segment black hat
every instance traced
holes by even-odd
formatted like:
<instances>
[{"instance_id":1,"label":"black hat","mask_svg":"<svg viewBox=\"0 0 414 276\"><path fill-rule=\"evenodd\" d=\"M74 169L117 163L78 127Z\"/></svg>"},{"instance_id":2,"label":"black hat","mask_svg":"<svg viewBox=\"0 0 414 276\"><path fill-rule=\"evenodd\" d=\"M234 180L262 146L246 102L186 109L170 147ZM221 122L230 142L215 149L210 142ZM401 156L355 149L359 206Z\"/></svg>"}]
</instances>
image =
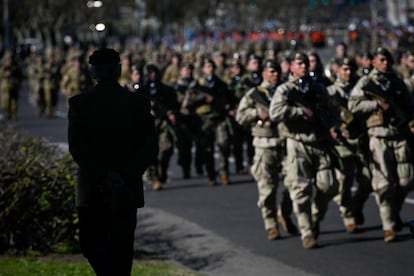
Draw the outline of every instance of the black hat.
<instances>
[{"instance_id":1,"label":"black hat","mask_svg":"<svg viewBox=\"0 0 414 276\"><path fill-rule=\"evenodd\" d=\"M189 63L182 63L181 66L181 68L187 68L191 70L195 69L194 68L193 64Z\"/></svg>"},{"instance_id":2,"label":"black hat","mask_svg":"<svg viewBox=\"0 0 414 276\"><path fill-rule=\"evenodd\" d=\"M374 57L375 57L379 55L382 55L386 57L389 62L393 63L393 58L391 54L387 49L382 47L379 47L374 51L373 56Z\"/></svg>"},{"instance_id":3,"label":"black hat","mask_svg":"<svg viewBox=\"0 0 414 276\"><path fill-rule=\"evenodd\" d=\"M348 57L344 57L344 58L339 59L337 63L340 66L346 65L352 68L352 69L356 69L357 67L356 63L353 59Z\"/></svg>"},{"instance_id":4,"label":"black hat","mask_svg":"<svg viewBox=\"0 0 414 276\"><path fill-rule=\"evenodd\" d=\"M154 73L159 74L160 72L159 68L154 64L151 63L147 65L146 68L147 73Z\"/></svg>"},{"instance_id":5,"label":"black hat","mask_svg":"<svg viewBox=\"0 0 414 276\"><path fill-rule=\"evenodd\" d=\"M268 59L264 61L263 66L264 69L269 68L273 69L279 72L281 71L281 68L279 64L276 60L270 59Z\"/></svg>"},{"instance_id":6,"label":"black hat","mask_svg":"<svg viewBox=\"0 0 414 276\"><path fill-rule=\"evenodd\" d=\"M95 50L91 56L89 58L89 64L94 65L102 65L115 64L119 64L120 62L120 56L118 52L112 49L107 48L103 48L101 49Z\"/></svg>"},{"instance_id":7,"label":"black hat","mask_svg":"<svg viewBox=\"0 0 414 276\"><path fill-rule=\"evenodd\" d=\"M309 67L309 59L307 55L305 53L301 52L293 52L291 55L290 60L292 61L296 60L300 60L304 61Z\"/></svg>"},{"instance_id":8,"label":"black hat","mask_svg":"<svg viewBox=\"0 0 414 276\"><path fill-rule=\"evenodd\" d=\"M373 56L372 55L369 51L365 51L361 52L357 55L362 58L367 58L372 60Z\"/></svg>"},{"instance_id":9,"label":"black hat","mask_svg":"<svg viewBox=\"0 0 414 276\"><path fill-rule=\"evenodd\" d=\"M251 54L248 56L248 60L252 60L252 59L261 61L261 57L259 55L255 54Z\"/></svg>"}]
</instances>

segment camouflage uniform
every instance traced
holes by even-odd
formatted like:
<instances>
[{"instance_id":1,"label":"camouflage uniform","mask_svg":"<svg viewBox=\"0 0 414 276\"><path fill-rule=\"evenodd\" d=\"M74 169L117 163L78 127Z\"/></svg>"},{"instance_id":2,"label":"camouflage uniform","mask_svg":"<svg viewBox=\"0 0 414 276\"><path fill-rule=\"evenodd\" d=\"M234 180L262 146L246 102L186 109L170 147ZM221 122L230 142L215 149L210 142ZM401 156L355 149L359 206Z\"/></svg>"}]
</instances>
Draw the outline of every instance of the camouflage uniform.
<instances>
[{"instance_id":1,"label":"camouflage uniform","mask_svg":"<svg viewBox=\"0 0 414 276\"><path fill-rule=\"evenodd\" d=\"M56 110L58 101L58 94L60 79L60 69L59 64L55 61L53 57L50 57L40 70L39 74L38 101L38 112L39 117L43 116L47 112L48 117L53 118L55 115Z\"/></svg>"},{"instance_id":2,"label":"camouflage uniform","mask_svg":"<svg viewBox=\"0 0 414 276\"><path fill-rule=\"evenodd\" d=\"M235 94L240 100L250 89L260 85L263 80L261 73L261 62L260 58L256 55L249 55L247 63L247 71L242 75L238 85L235 91ZM243 137L247 145L247 151L248 163L250 167L253 162L253 158L255 154L254 149L252 142L253 138L250 132L250 129L245 129ZM257 62L258 64L256 69L249 68L249 64L254 63L252 62Z\"/></svg>"},{"instance_id":3,"label":"camouflage uniform","mask_svg":"<svg viewBox=\"0 0 414 276\"><path fill-rule=\"evenodd\" d=\"M177 95L177 101L180 108L177 114L177 121L175 127L177 135L178 163L182 168L184 178L190 178L191 174L192 152L191 152L193 143L195 139L195 133L197 128L196 124L197 118L193 110L188 109L188 102L198 81L192 77L192 73L188 73L190 76L181 76L177 81L174 87ZM184 64L181 70L192 70L192 65Z\"/></svg>"},{"instance_id":4,"label":"camouflage uniform","mask_svg":"<svg viewBox=\"0 0 414 276\"><path fill-rule=\"evenodd\" d=\"M67 99L86 90L92 86L93 82L92 78L87 69L86 64L84 64L83 59L79 56L70 56L71 63L63 68L62 78L60 83L60 87L62 92Z\"/></svg>"},{"instance_id":5,"label":"camouflage uniform","mask_svg":"<svg viewBox=\"0 0 414 276\"><path fill-rule=\"evenodd\" d=\"M168 85L169 85L173 86L179 78L180 72L181 56L178 54L173 54L171 64L168 65L163 73L162 82Z\"/></svg>"},{"instance_id":6,"label":"camouflage uniform","mask_svg":"<svg viewBox=\"0 0 414 276\"><path fill-rule=\"evenodd\" d=\"M244 149L243 147L244 143L248 143L248 149L250 149L250 152L254 152L252 144L252 137L250 131L250 126L246 127L239 124L233 117L231 121L232 123L232 128L233 132L231 138L231 143L235 160L236 172L241 173L246 173L247 171L244 165ZM235 71L231 77L229 85L229 91L236 107L238 106L241 99L247 91L241 91L242 87L241 80L243 73L243 68L241 64L237 61L232 64L231 70L233 71L236 66L239 71Z\"/></svg>"},{"instance_id":7,"label":"camouflage uniform","mask_svg":"<svg viewBox=\"0 0 414 276\"><path fill-rule=\"evenodd\" d=\"M20 84L22 77L22 73L20 69L12 56L5 56L2 64L0 68L0 92L1 92L0 96L1 110L5 115L8 120L16 119L17 113Z\"/></svg>"},{"instance_id":8,"label":"camouflage uniform","mask_svg":"<svg viewBox=\"0 0 414 276\"><path fill-rule=\"evenodd\" d=\"M413 173L412 150L408 140L409 131L408 127L414 127L412 99L408 93L404 84L393 72L389 71L392 62L392 58L387 49L379 48L374 55L374 59L376 66L369 75L361 78L352 91L349 103L349 109L356 114L360 113L366 116L366 125L368 129L369 145L372 161L371 169L372 173L372 187L375 193L383 228L385 232L384 241L389 242L395 239L395 231L401 230L402 224L399 213L407 193L413 186ZM389 67L385 70L380 66L386 62Z\"/></svg>"},{"instance_id":9,"label":"camouflage uniform","mask_svg":"<svg viewBox=\"0 0 414 276\"><path fill-rule=\"evenodd\" d=\"M348 109L348 101L352 87L355 83L352 79L352 70L356 67L348 57L341 61L340 68L343 66L349 70L351 76L348 82L342 81L339 77L335 83L327 87L329 95L329 104L333 106L331 109L335 112L331 115L337 117L339 124L332 128L331 130L336 137L335 149L338 154L338 161L341 165L336 167L336 177L339 183L339 193L333 200L339 205L340 213L347 231L352 232L356 231L356 222L354 216L355 213L362 213L362 207L369 194L370 189L370 173L365 156L361 150L361 145L358 140L366 141L362 139L364 132L361 121L354 117ZM358 190L361 195L355 199L352 198L351 188L353 184L354 177L356 177L359 189ZM353 208L352 204L360 204ZM362 195L363 190L368 193Z\"/></svg>"},{"instance_id":10,"label":"camouflage uniform","mask_svg":"<svg viewBox=\"0 0 414 276\"><path fill-rule=\"evenodd\" d=\"M200 122L199 127L196 133L196 139L200 146L201 153L200 153L206 169L210 185L217 185L216 177L214 156L215 136L217 127L221 121L223 123L224 105L224 99L227 88L224 82L220 80L215 74L209 77L204 76L199 79L198 83L189 99L189 107L197 114L197 118ZM210 64L214 69L214 63L210 60L204 62L202 67L204 68ZM222 163L221 171L225 173L229 164Z\"/></svg>"},{"instance_id":11,"label":"camouflage uniform","mask_svg":"<svg viewBox=\"0 0 414 276\"><path fill-rule=\"evenodd\" d=\"M174 151L174 146L177 138L173 127L177 104L176 95L172 87L163 84L160 80L160 72L156 66L151 64L147 66L148 75L149 76L144 85L143 90L144 95L150 99L152 107L152 112L155 119L155 123L158 135L159 143L159 155L157 159L153 161L151 165L148 169L147 176L153 183L153 189L158 190L162 188L162 185L167 181L169 163Z\"/></svg>"},{"instance_id":12,"label":"camouflage uniform","mask_svg":"<svg viewBox=\"0 0 414 276\"><path fill-rule=\"evenodd\" d=\"M295 77L291 75L289 81L278 86L270 104L269 113L271 120L282 122L286 126L287 146L287 168L285 184L289 190L300 231L304 248L312 248L316 246L316 239L319 233L319 224L326 212L329 200L338 193L338 184L335 179L330 155L327 147L330 136L329 129L331 123L327 117L322 117L328 109L327 102L327 92L323 86L307 77L307 73L301 77ZM302 53L296 53L292 59L291 68L306 66L306 72L309 67L309 62L306 55ZM312 188L314 182L316 187L316 192L314 200L312 200ZM316 208L312 208L312 201Z\"/></svg>"},{"instance_id":13,"label":"camouflage uniform","mask_svg":"<svg viewBox=\"0 0 414 276\"><path fill-rule=\"evenodd\" d=\"M278 124L271 122L269 118L262 120L259 115L262 109L267 110L272 96L275 90L275 85L270 85L267 81L263 81L257 88L251 88L241 100L237 110L236 120L242 125L250 127L253 137L253 145L255 149L254 161L251 170L251 172L257 183L259 198L257 204L261 210L265 228L268 232L268 239L278 238L277 205L277 192L279 180L279 174L281 173L282 161L285 155L285 138L279 135ZM291 205L290 198L284 198L288 200L283 200L281 205ZM272 235L272 231L276 231L276 236ZM257 99L262 100L261 104Z\"/></svg>"},{"instance_id":14,"label":"camouflage uniform","mask_svg":"<svg viewBox=\"0 0 414 276\"><path fill-rule=\"evenodd\" d=\"M122 55L121 62L121 74L118 80L118 81L121 86L125 86L128 82L130 78L131 73L131 56L127 53L126 53Z\"/></svg>"}]
</instances>

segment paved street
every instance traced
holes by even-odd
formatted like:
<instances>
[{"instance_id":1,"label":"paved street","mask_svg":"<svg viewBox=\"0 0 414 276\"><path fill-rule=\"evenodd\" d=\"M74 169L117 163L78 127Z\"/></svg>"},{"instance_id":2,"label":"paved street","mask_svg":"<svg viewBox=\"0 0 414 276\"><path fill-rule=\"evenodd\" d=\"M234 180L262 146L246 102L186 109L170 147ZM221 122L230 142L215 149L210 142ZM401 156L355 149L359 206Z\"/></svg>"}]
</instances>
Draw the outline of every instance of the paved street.
<instances>
[{"instance_id":1,"label":"paved street","mask_svg":"<svg viewBox=\"0 0 414 276\"><path fill-rule=\"evenodd\" d=\"M209 187L205 178L195 177L183 181L174 156L169 173L169 180L164 190L157 192L152 191L150 186L146 186L146 208L139 211L138 240L148 238L148 240L137 243L162 249L164 255L208 275L304 275L308 274L327 275L362 275L366 276L397 275L411 275L413 270L412 256L414 240L406 226L399 234L397 242L385 245L377 207L372 196L368 200L365 210L366 221L358 234L346 234L336 206L332 204L321 226L321 234L319 240L319 249L303 251L299 237L292 237L282 231L282 239L271 242L267 240L259 210L256 205L257 197L257 188L249 175L232 175L232 184L228 186ZM67 125L65 104L61 102L60 109L61 119L37 119L33 107L29 103L27 94L22 93L17 125L31 135L45 137L53 142L66 144L66 129ZM414 193L410 193L401 215L405 222L414 219ZM168 237L175 237L176 240L167 241ZM186 240L180 243L176 239Z\"/></svg>"}]
</instances>

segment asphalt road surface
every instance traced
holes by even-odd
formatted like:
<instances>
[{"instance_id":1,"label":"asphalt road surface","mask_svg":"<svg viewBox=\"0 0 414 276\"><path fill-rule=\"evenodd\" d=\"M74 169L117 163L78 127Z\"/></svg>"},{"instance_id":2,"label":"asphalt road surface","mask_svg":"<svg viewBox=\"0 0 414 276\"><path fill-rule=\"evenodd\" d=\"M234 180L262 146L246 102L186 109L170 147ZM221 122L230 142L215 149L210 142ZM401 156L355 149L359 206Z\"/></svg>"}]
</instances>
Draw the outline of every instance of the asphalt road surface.
<instances>
[{"instance_id":1,"label":"asphalt road surface","mask_svg":"<svg viewBox=\"0 0 414 276\"><path fill-rule=\"evenodd\" d=\"M209 187L206 178L196 176L184 181L174 155L169 172L169 180L162 191L152 191L150 184L146 184L146 208L139 211L140 217L137 230L141 235L141 239L148 239L140 244L164 251L164 255L200 272L210 275L351 275L379 276L384 275L414 275L413 255L414 251L414 239L407 226L398 235L397 241L390 244L384 244L378 209L372 195L367 202L364 211L366 221L357 234L349 234L345 232L337 207L332 202L324 221L321 225L321 233L318 241L319 247L313 250L303 250L299 236L290 236L282 231L282 238L276 241L267 240L259 210L256 205L257 197L257 187L249 175L231 175L232 185ZM22 91L17 125L30 135L44 137L53 143L67 144L66 132L67 126L65 101L61 99L58 119L36 119L36 114L27 94ZM414 219L414 193L410 193L400 215L405 223ZM177 242L177 230L182 241L181 245ZM170 236L176 239L169 241Z\"/></svg>"}]
</instances>

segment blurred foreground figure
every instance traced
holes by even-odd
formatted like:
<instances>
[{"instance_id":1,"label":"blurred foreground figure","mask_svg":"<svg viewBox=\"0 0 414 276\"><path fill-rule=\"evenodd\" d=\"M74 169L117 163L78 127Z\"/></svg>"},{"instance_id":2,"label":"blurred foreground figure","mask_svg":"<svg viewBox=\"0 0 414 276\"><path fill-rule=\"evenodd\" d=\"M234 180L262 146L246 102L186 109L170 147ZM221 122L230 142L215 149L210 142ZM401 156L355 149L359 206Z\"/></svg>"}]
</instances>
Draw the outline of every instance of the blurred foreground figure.
<instances>
[{"instance_id":1,"label":"blurred foreground figure","mask_svg":"<svg viewBox=\"0 0 414 276\"><path fill-rule=\"evenodd\" d=\"M131 271L133 254L134 236L137 208L144 207L144 200L142 175L157 153L157 147L154 120L150 113L150 103L143 96L137 93L132 93L120 86L117 80L120 75L121 70L119 54L111 49L101 49L96 51L89 57L92 73L98 82L96 86L90 90L69 98L69 126L68 131L69 151L79 166L78 179L76 190L76 205L78 210L80 234L80 247L97 275L130 275Z\"/></svg>"}]
</instances>

